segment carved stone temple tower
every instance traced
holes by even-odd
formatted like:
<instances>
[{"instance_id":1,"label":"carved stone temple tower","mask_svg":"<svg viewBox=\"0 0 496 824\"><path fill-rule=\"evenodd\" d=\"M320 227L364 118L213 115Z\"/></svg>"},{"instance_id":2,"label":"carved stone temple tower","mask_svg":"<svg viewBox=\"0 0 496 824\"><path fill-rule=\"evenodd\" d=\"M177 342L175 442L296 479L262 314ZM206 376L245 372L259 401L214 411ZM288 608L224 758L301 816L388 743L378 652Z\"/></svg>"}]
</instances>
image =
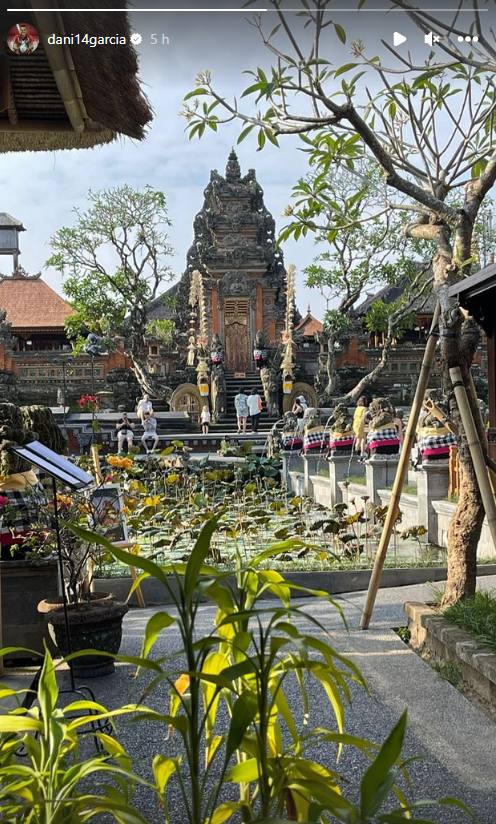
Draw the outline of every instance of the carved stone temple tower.
<instances>
[{"instance_id":1,"label":"carved stone temple tower","mask_svg":"<svg viewBox=\"0 0 496 824\"><path fill-rule=\"evenodd\" d=\"M225 351L225 367L227 371L246 372L253 368L253 350L256 332L262 329L269 345L278 342L284 325L285 299L285 273L282 253L275 246L275 221L264 205L263 192L252 168L242 177L236 153L231 150L224 177L215 170L211 172L210 181L204 192L204 204L194 221L194 239L187 256L187 266L179 287L179 309L183 327L188 328L185 315L192 272L196 269L202 273L208 325L208 338L217 333L223 342Z\"/></svg>"}]
</instances>

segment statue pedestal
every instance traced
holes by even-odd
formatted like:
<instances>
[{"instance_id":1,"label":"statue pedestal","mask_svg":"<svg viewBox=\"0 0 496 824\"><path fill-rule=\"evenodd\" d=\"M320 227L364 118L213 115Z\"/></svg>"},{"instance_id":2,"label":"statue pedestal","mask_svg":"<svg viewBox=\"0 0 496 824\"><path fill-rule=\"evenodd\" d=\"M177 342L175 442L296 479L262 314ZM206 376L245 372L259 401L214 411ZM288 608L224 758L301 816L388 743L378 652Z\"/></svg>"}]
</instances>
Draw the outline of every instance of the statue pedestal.
<instances>
[{"instance_id":1,"label":"statue pedestal","mask_svg":"<svg viewBox=\"0 0 496 824\"><path fill-rule=\"evenodd\" d=\"M343 492L338 483L345 480L350 476L359 474L361 465L356 454L351 455L331 455L328 460L329 467L330 489L330 495L331 505L343 502Z\"/></svg>"},{"instance_id":2,"label":"statue pedestal","mask_svg":"<svg viewBox=\"0 0 496 824\"><path fill-rule=\"evenodd\" d=\"M399 458L399 454L391 455L383 455L375 454L365 462L366 468L366 479L367 493L371 501L376 505L381 505L381 500L378 494L378 490L391 487L394 482Z\"/></svg>"},{"instance_id":3,"label":"statue pedestal","mask_svg":"<svg viewBox=\"0 0 496 824\"><path fill-rule=\"evenodd\" d=\"M318 451L317 454L306 454L303 456L304 476L304 495L311 497L313 493L313 486L311 478L312 475L317 475L319 468L323 467L327 475L327 460L325 456L325 453Z\"/></svg>"},{"instance_id":4,"label":"statue pedestal","mask_svg":"<svg viewBox=\"0 0 496 824\"><path fill-rule=\"evenodd\" d=\"M427 530L427 541L438 545L438 529L437 514L431 502L447 499L449 486L449 462L445 460L430 461L424 461L417 474L418 515L419 519L419 524L425 526Z\"/></svg>"},{"instance_id":5,"label":"statue pedestal","mask_svg":"<svg viewBox=\"0 0 496 824\"><path fill-rule=\"evenodd\" d=\"M281 477L281 485L287 489L291 489L290 472L302 472L303 468L302 464L303 460L300 453L300 449L292 451L289 450L280 452L282 462L282 466L280 471Z\"/></svg>"}]
</instances>

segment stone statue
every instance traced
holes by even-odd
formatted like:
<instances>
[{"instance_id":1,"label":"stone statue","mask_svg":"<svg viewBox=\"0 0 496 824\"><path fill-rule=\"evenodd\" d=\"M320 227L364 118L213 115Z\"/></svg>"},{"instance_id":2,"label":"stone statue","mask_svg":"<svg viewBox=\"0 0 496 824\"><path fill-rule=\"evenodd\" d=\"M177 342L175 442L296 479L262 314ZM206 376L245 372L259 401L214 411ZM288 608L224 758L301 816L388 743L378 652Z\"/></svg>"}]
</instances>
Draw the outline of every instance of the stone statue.
<instances>
[{"instance_id":1,"label":"stone statue","mask_svg":"<svg viewBox=\"0 0 496 824\"><path fill-rule=\"evenodd\" d=\"M322 424L320 411L316 408L308 408L305 413L304 418L304 429L303 450L305 454L308 454L320 452L327 448L329 444L329 440L327 428Z\"/></svg>"},{"instance_id":2,"label":"stone statue","mask_svg":"<svg viewBox=\"0 0 496 824\"><path fill-rule=\"evenodd\" d=\"M211 355L211 360L212 364L222 364L224 357L223 345L219 335L215 332L212 336L210 347Z\"/></svg>"},{"instance_id":3,"label":"stone statue","mask_svg":"<svg viewBox=\"0 0 496 824\"><path fill-rule=\"evenodd\" d=\"M7 318L7 314L5 309L0 308L0 342L6 344L11 344L12 340L11 325Z\"/></svg>"},{"instance_id":4,"label":"stone statue","mask_svg":"<svg viewBox=\"0 0 496 824\"><path fill-rule=\"evenodd\" d=\"M445 460L449 458L450 447L456 445L457 440L451 429L447 406L441 390L435 389L429 389L426 393L417 429L418 447L422 461Z\"/></svg>"},{"instance_id":5,"label":"stone statue","mask_svg":"<svg viewBox=\"0 0 496 824\"><path fill-rule=\"evenodd\" d=\"M327 422L327 426L330 430L329 445L331 455L350 455L352 451L354 442L353 423L353 418L349 413L346 403L338 403L334 409L332 414Z\"/></svg>"},{"instance_id":6,"label":"stone statue","mask_svg":"<svg viewBox=\"0 0 496 824\"><path fill-rule=\"evenodd\" d=\"M17 378L16 374L10 371L0 369L0 396L2 400L7 402L16 403L18 400L19 395L17 385Z\"/></svg>"},{"instance_id":7,"label":"stone statue","mask_svg":"<svg viewBox=\"0 0 496 824\"><path fill-rule=\"evenodd\" d=\"M102 337L92 332L90 332L87 337L84 346L84 351L88 354L94 357L97 356L102 356L108 354Z\"/></svg>"},{"instance_id":8,"label":"stone statue","mask_svg":"<svg viewBox=\"0 0 496 824\"><path fill-rule=\"evenodd\" d=\"M212 418L214 423L217 423L225 412L226 408L226 385L224 369L222 363L213 363L211 371L211 390Z\"/></svg>"},{"instance_id":9,"label":"stone statue","mask_svg":"<svg viewBox=\"0 0 496 824\"><path fill-rule=\"evenodd\" d=\"M300 451L303 445L303 440L299 425L299 421L295 414L289 411L285 413L281 430L281 445L283 450L288 451Z\"/></svg>"},{"instance_id":10,"label":"stone statue","mask_svg":"<svg viewBox=\"0 0 496 824\"><path fill-rule=\"evenodd\" d=\"M260 376L263 388L267 411L270 416L277 416L279 413L278 390L278 374L271 364L271 366L263 366L260 370Z\"/></svg>"},{"instance_id":11,"label":"stone statue","mask_svg":"<svg viewBox=\"0 0 496 824\"><path fill-rule=\"evenodd\" d=\"M260 369L266 365L268 357L267 347L264 333L262 330L258 330L256 333L254 345L253 355L256 367Z\"/></svg>"},{"instance_id":12,"label":"stone statue","mask_svg":"<svg viewBox=\"0 0 496 824\"><path fill-rule=\"evenodd\" d=\"M400 440L397 426L395 409L387 397L373 399L365 416L365 425L368 425L367 442L367 447L371 454L397 454L399 451Z\"/></svg>"}]
</instances>

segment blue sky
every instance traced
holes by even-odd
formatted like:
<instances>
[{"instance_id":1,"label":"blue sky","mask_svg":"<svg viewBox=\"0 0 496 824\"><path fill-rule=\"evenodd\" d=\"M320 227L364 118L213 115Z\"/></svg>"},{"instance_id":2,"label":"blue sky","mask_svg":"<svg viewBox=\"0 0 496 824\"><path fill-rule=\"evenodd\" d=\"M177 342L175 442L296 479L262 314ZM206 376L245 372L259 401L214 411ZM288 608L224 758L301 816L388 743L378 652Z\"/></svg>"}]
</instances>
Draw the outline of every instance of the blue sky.
<instances>
[{"instance_id":1,"label":"blue sky","mask_svg":"<svg viewBox=\"0 0 496 824\"><path fill-rule=\"evenodd\" d=\"M149 184L166 192L173 224L169 237L176 252L171 265L178 278L184 269L186 253L192 239L193 218L203 203L203 192L213 168L223 171L230 148L235 144L240 126L233 124L207 135L201 140L188 141L184 120L179 115L183 95L193 87L196 74L203 69L211 69L216 86L227 94L239 93L250 81L242 72L248 67L271 64L256 32L246 19L249 12L226 14L131 14L131 27L143 34L143 42L139 49L141 81L155 114L146 139L139 143L124 138L95 149L52 153L34 152L0 155L0 174L3 194L0 209L22 220L27 230L22 237L21 263L29 272L39 271L50 253L49 238L56 230L72 221L71 210L74 206L85 208L87 189L95 190L128 183L137 188ZM265 192L265 201L279 228L283 225L282 211L290 201L291 187L306 170L306 156L299 150L297 138L281 139L281 149L269 145L258 153L254 141L246 140L237 149L243 172L253 167ZM338 18L348 30L349 40L359 37L365 41L369 52L381 52L381 37L391 43L394 30L408 34L408 42L400 48L426 51L421 33L401 14L372 13ZM321 317L324 311L319 292L304 288L302 271L316 253L312 238L284 245L285 262L297 265L298 303L303 311L310 302L313 313ZM338 65L350 61L350 46L340 44L331 29L327 31L326 56ZM44 269L46 280L57 290L61 289L60 277L55 273ZM150 45L153 33L170 38L169 45ZM216 5L228 6L224 0Z\"/></svg>"}]
</instances>

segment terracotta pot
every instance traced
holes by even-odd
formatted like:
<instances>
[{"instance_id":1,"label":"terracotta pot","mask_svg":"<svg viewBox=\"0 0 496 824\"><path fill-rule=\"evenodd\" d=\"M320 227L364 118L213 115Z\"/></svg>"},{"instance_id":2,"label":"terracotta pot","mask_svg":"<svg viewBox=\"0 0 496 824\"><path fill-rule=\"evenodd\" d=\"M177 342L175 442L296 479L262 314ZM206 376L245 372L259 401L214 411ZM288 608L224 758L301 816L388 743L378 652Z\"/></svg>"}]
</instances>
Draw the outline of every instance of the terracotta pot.
<instances>
[{"instance_id":1,"label":"terracotta pot","mask_svg":"<svg viewBox=\"0 0 496 824\"><path fill-rule=\"evenodd\" d=\"M70 603L68 611L71 651L75 652L86 649L92 649L114 654L118 653L122 638L122 621L129 608L127 604L116 601L105 593L103 598L96 595L87 603L76 605ZM45 613L45 618L49 626L50 634L60 653L64 657L69 654L69 646L66 631L64 612L61 602L51 609L45 609L49 605L41 602L38 609ZM114 662L111 658L89 654L73 660L74 675L84 678L100 677L115 672Z\"/></svg>"}]
</instances>

